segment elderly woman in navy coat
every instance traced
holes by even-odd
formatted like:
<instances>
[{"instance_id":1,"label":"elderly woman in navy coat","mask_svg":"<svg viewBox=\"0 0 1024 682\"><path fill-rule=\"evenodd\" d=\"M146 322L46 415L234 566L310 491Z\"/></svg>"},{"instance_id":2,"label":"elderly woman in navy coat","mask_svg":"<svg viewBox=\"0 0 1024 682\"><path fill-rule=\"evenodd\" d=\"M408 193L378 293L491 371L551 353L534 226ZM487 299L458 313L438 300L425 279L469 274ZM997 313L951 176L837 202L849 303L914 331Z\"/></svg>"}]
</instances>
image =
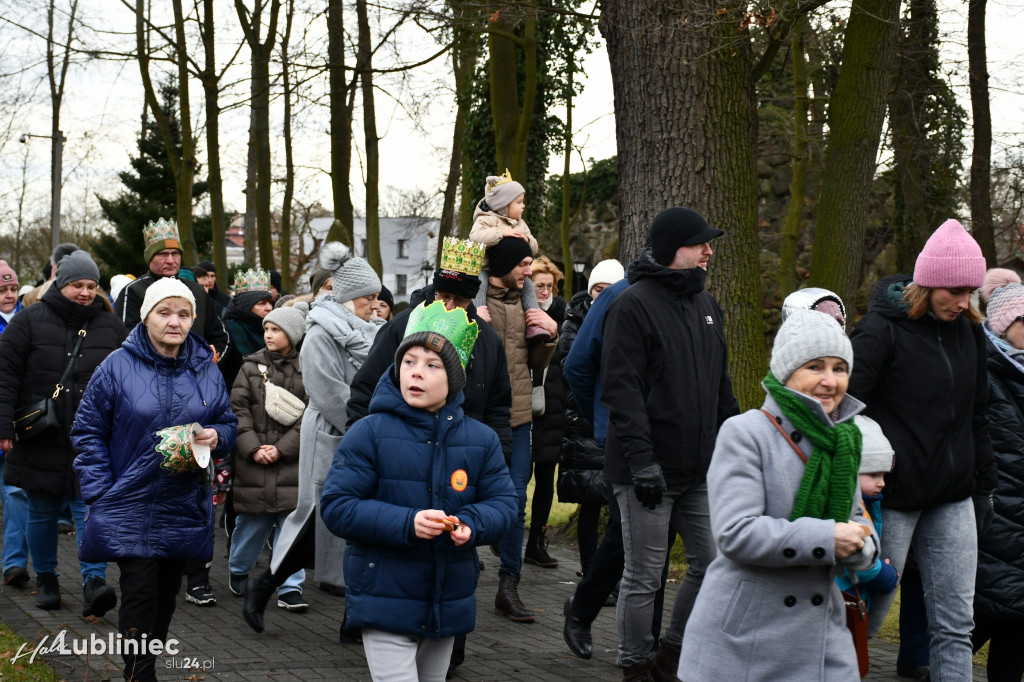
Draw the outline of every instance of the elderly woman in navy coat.
<instances>
[{"instance_id":1,"label":"elderly woman in navy coat","mask_svg":"<svg viewBox=\"0 0 1024 682\"><path fill-rule=\"evenodd\" d=\"M79 454L74 463L85 502L90 505L80 545L80 558L91 561L118 561L122 598L118 628L126 640L149 642L138 655L123 653L126 680L156 680L152 642L166 640L185 561L207 557L213 552L213 505L207 470L172 473L161 466L164 459L156 449L162 438L156 433L168 427L198 423L203 427L193 442L208 446L215 455L225 456L234 449L237 420L230 408L228 392L207 343L189 331L195 315L195 300L190 290L178 280L166 278L154 283L147 291L141 310L142 324L136 326L123 346L108 357L95 373L86 390L72 432L72 441Z\"/></svg>"}]
</instances>

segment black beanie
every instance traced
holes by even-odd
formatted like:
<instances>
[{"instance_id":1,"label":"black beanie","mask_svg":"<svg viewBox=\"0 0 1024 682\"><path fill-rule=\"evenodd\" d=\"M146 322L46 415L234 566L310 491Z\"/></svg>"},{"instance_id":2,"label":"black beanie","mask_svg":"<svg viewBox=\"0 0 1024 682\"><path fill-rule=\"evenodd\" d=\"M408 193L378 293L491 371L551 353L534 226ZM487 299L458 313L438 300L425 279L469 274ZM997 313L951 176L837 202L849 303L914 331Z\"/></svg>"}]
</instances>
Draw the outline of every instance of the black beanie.
<instances>
[{"instance_id":1,"label":"black beanie","mask_svg":"<svg viewBox=\"0 0 1024 682\"><path fill-rule=\"evenodd\" d=\"M394 299L392 292L386 287L382 283L381 290L378 295L378 299L383 301L388 304L389 308L393 311L395 306Z\"/></svg>"},{"instance_id":2,"label":"black beanie","mask_svg":"<svg viewBox=\"0 0 1024 682\"><path fill-rule=\"evenodd\" d=\"M532 248L528 241L519 237L504 237L496 245L488 247L486 253L490 267L489 276L502 277L507 274L526 258L533 256Z\"/></svg>"},{"instance_id":3,"label":"black beanie","mask_svg":"<svg viewBox=\"0 0 1024 682\"><path fill-rule=\"evenodd\" d=\"M481 284L480 276L444 269L439 269L434 272L433 287L435 292L443 292L470 299L474 299L479 291Z\"/></svg>"},{"instance_id":4,"label":"black beanie","mask_svg":"<svg viewBox=\"0 0 1024 682\"><path fill-rule=\"evenodd\" d=\"M680 247L700 245L724 234L723 230L711 228L701 215L689 208L671 207L660 212L653 220L650 229L649 238L653 259L660 265L667 266L672 263ZM487 256L491 256L490 250Z\"/></svg>"}]
</instances>

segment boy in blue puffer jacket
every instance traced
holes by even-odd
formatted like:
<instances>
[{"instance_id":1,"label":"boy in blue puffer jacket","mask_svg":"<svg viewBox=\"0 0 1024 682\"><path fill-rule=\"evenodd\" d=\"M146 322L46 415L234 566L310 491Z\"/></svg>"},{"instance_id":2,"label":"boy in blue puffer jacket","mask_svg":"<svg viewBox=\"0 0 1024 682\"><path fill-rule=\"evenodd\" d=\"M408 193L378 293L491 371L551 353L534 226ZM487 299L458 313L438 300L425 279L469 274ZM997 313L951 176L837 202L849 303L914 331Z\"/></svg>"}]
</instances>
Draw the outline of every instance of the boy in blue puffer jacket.
<instances>
[{"instance_id":1,"label":"boy in blue puffer jacket","mask_svg":"<svg viewBox=\"0 0 1024 682\"><path fill-rule=\"evenodd\" d=\"M488 427L462 414L465 367L479 331L460 307L448 312L441 301L417 308L409 317L405 335L395 354L395 364L380 378L369 407L370 415L354 424L342 440L324 484L320 507L327 529L349 541L344 557L347 626L361 629L365 654L373 679L399 674L402 679L444 680L455 636L473 631L479 564L475 548L500 540L515 521L518 502L496 433Z\"/></svg>"},{"instance_id":2,"label":"boy in blue puffer jacket","mask_svg":"<svg viewBox=\"0 0 1024 682\"><path fill-rule=\"evenodd\" d=\"M861 461L859 469L859 483L866 512L874 524L878 537L882 538L882 514L881 510L882 490L885 486L884 475L892 470L894 451L877 422L863 415L857 415L854 420L861 431L863 441ZM842 591L854 592L854 587L870 611L872 594L886 594L895 589L899 581L899 575L887 560L876 559L874 565L865 570L856 572L855 581L846 570L835 581Z\"/></svg>"}]
</instances>

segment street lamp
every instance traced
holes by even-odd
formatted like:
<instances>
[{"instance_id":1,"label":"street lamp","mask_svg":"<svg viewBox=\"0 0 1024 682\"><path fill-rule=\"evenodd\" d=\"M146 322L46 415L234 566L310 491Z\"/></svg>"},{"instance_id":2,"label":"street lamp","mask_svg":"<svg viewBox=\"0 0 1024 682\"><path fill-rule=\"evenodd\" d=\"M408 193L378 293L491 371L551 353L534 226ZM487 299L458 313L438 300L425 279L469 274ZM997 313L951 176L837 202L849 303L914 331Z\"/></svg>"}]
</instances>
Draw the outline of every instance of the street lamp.
<instances>
[{"instance_id":1,"label":"street lamp","mask_svg":"<svg viewBox=\"0 0 1024 682\"><path fill-rule=\"evenodd\" d=\"M64 143L66 139L61 131L57 130L54 135L40 135L28 133L23 133L18 140L23 144L27 144L29 138L51 138L51 213L52 251L60 244L60 205L62 162L62 152Z\"/></svg>"},{"instance_id":2,"label":"street lamp","mask_svg":"<svg viewBox=\"0 0 1024 682\"><path fill-rule=\"evenodd\" d=\"M586 262L573 262L574 280L572 289L574 293L576 292L585 290L585 286L586 282L584 278L584 271L587 264Z\"/></svg>"}]
</instances>

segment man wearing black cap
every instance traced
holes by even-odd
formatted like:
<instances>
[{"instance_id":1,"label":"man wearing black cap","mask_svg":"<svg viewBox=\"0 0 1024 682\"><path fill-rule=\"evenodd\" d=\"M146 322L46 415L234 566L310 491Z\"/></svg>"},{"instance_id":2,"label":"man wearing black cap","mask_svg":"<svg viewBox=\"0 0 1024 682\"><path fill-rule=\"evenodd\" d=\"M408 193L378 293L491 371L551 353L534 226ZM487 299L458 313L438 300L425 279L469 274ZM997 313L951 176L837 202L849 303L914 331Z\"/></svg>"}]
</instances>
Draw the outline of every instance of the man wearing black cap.
<instances>
[{"instance_id":1,"label":"man wearing black cap","mask_svg":"<svg viewBox=\"0 0 1024 682\"><path fill-rule=\"evenodd\" d=\"M715 548L710 529L706 477L718 429L724 420L739 412L729 376L721 309L705 288L711 241L725 233L712 227L693 209L673 207L656 215L650 230L650 250L629 269L630 286L614 300L605 318L601 376L602 402L609 410L604 474L611 483L620 510L627 570L623 576L616 615L620 639L617 663L623 670L623 679L675 679L685 625ZM671 620L654 658L651 626L655 593L661 582L670 528L683 537L688 563L686 576L677 594Z\"/></svg>"}]
</instances>

